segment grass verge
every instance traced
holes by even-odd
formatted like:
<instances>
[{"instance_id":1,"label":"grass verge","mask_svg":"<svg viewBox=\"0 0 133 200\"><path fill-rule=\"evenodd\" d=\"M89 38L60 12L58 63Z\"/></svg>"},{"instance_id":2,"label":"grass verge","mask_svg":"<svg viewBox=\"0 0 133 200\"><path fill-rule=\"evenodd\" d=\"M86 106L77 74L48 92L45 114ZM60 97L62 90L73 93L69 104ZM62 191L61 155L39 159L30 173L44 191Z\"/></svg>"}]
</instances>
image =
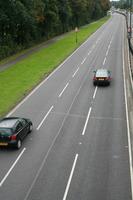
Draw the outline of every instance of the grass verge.
<instances>
[{"instance_id":1,"label":"grass verge","mask_svg":"<svg viewBox=\"0 0 133 200\"><path fill-rule=\"evenodd\" d=\"M42 80L52 71L71 53L83 42L102 25L110 18L106 17L99 20L94 23L92 23L87 26L81 28L78 33L78 42L76 45L75 36L75 32L71 32L67 34L62 38L54 43L43 49L29 56L25 59L16 64L9 68L4 71L0 72L0 92L1 96L0 101L0 116L4 116L10 110L26 95Z\"/></svg>"}]
</instances>

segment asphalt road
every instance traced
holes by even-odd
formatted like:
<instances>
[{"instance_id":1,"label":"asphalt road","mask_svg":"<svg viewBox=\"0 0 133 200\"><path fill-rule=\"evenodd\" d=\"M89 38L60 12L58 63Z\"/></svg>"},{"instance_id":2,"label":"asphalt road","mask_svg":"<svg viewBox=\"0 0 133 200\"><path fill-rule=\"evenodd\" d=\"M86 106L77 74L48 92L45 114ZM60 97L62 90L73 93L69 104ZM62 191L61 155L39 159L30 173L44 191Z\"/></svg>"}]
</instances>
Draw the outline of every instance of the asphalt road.
<instances>
[{"instance_id":1,"label":"asphalt road","mask_svg":"<svg viewBox=\"0 0 133 200\"><path fill-rule=\"evenodd\" d=\"M25 140L21 149L17 151L12 149L0 149L0 200L131 200L131 185L128 144L126 113L124 92L123 71L124 25L124 17L115 13L111 19L94 34L55 71L43 82L22 102L7 116L18 116L30 118L34 124L34 130ZM110 69L112 74L112 84L108 87L94 87L92 82L93 70L103 67Z\"/></svg>"}]
</instances>

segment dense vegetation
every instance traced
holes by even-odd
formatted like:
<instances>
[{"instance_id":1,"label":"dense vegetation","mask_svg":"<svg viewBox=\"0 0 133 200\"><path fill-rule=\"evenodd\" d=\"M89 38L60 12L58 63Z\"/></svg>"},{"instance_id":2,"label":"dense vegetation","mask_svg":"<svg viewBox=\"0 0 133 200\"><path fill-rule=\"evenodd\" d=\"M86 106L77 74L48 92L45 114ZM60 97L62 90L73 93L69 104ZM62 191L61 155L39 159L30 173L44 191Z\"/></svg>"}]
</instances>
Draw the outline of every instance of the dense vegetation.
<instances>
[{"instance_id":1,"label":"dense vegetation","mask_svg":"<svg viewBox=\"0 0 133 200\"><path fill-rule=\"evenodd\" d=\"M130 5L132 0L120 0L118 1L112 1L111 4L113 6L116 8L126 9L130 8Z\"/></svg>"},{"instance_id":2,"label":"dense vegetation","mask_svg":"<svg viewBox=\"0 0 133 200\"><path fill-rule=\"evenodd\" d=\"M108 9L110 5L109 0L1 0L0 3L0 59L1 59L15 53L20 50L28 47L34 43L42 40L46 40L54 36L68 31L80 26L88 23L96 19L103 17Z\"/></svg>"}]
</instances>

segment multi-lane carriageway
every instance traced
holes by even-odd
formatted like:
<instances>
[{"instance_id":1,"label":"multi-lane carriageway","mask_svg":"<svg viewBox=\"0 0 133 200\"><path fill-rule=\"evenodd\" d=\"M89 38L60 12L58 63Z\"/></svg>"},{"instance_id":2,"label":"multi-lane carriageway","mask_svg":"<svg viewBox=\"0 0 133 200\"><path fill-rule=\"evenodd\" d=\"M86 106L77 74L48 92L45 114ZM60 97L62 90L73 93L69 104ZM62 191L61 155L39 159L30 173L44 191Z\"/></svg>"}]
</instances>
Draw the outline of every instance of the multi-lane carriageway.
<instances>
[{"instance_id":1,"label":"multi-lane carriageway","mask_svg":"<svg viewBox=\"0 0 133 200\"><path fill-rule=\"evenodd\" d=\"M7 116L18 116L30 118L33 122L34 126L34 131L25 140L21 149L17 151L12 149L0 149L0 200L132 200L132 178L130 141L128 131L128 123L126 115L126 102L124 80L124 33L125 21L122 15L114 14L109 21L105 24L84 43L70 56L46 79L37 87L13 110ZM94 87L92 81L93 71L98 68L106 68L110 70L112 74L112 84L108 87Z\"/></svg>"}]
</instances>

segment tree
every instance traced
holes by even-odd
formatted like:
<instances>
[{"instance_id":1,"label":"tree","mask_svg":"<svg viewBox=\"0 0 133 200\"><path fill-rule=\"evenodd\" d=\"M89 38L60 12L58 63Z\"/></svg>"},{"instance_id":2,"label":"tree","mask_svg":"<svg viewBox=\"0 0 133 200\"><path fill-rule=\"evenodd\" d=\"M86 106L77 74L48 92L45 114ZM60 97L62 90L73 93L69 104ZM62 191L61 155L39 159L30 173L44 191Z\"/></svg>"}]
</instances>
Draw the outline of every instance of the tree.
<instances>
[{"instance_id":1,"label":"tree","mask_svg":"<svg viewBox=\"0 0 133 200\"><path fill-rule=\"evenodd\" d=\"M44 14L45 5L43 1L42 3L42 0L34 0L33 2L33 6L32 13L35 18L36 22L39 24L43 23L45 19Z\"/></svg>"},{"instance_id":2,"label":"tree","mask_svg":"<svg viewBox=\"0 0 133 200\"><path fill-rule=\"evenodd\" d=\"M108 9L109 11L110 6L110 2L107 0L100 0L100 2L101 8L104 13L104 15L107 11Z\"/></svg>"},{"instance_id":3,"label":"tree","mask_svg":"<svg viewBox=\"0 0 133 200\"><path fill-rule=\"evenodd\" d=\"M59 15L60 23L61 21L62 32L65 32L69 30L69 26L70 20L72 16L72 12L69 1L67 0L58 0L58 5Z\"/></svg>"},{"instance_id":4,"label":"tree","mask_svg":"<svg viewBox=\"0 0 133 200\"><path fill-rule=\"evenodd\" d=\"M82 24L84 24L85 15L87 12L87 0L75 0L77 1L73 0L69 0L70 2L71 7L72 11L72 18L73 26L77 26L77 27L81 25Z\"/></svg>"},{"instance_id":5,"label":"tree","mask_svg":"<svg viewBox=\"0 0 133 200\"><path fill-rule=\"evenodd\" d=\"M37 42L42 38L48 39L54 36L62 33L72 29L83 25L95 19L97 19L105 15L107 10L109 9L109 0L1 0L0 3L0 46L0 57L4 57L16 52L19 49L25 48L31 45L32 43ZM121 5L125 6L125 0L120 0Z\"/></svg>"},{"instance_id":6,"label":"tree","mask_svg":"<svg viewBox=\"0 0 133 200\"><path fill-rule=\"evenodd\" d=\"M59 12L57 2L57 0L43 0L45 5L44 14L44 18L45 18L44 22L44 26L43 26L44 28L46 37L48 38L55 34L57 32L59 24Z\"/></svg>"}]
</instances>

